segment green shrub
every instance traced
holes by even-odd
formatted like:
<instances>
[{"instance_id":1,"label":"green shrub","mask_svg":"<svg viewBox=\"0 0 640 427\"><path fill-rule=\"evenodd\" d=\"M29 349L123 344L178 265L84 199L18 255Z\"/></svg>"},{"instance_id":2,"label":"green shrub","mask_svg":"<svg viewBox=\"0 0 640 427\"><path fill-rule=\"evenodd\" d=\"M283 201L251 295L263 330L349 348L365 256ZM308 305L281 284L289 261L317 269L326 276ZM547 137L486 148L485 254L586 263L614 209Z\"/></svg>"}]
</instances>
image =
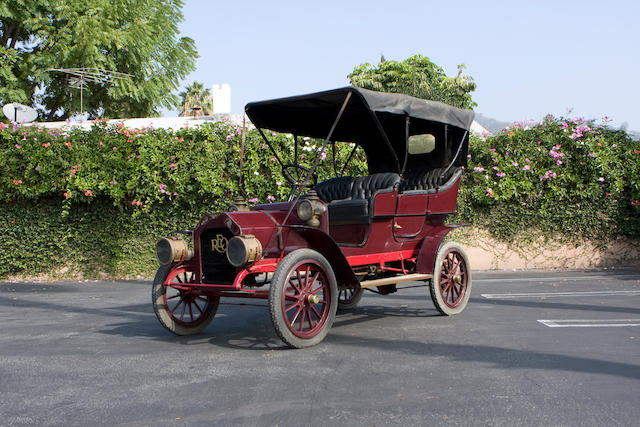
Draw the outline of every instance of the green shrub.
<instances>
[{"instance_id":1,"label":"green shrub","mask_svg":"<svg viewBox=\"0 0 640 427\"><path fill-rule=\"evenodd\" d=\"M472 138L469 157L469 168L462 186L458 205L460 218L487 229L495 236L502 238L512 238L527 230L534 230L555 238L570 238L606 239L617 235L640 236L640 143L631 139L625 132L613 130L605 126L581 119L565 119L548 116L538 124L517 124L490 138Z\"/></svg>"},{"instance_id":2,"label":"green shrub","mask_svg":"<svg viewBox=\"0 0 640 427\"><path fill-rule=\"evenodd\" d=\"M74 271L60 271L61 278L77 274L92 278L101 272L111 276L150 276L155 268L154 247L156 239L178 229L193 227L204 213L224 210L240 194L253 204L285 199L289 190L273 154L255 129L246 133L242 186L238 185L241 129L227 121L174 131L149 129L134 130L97 121L91 130L58 131L0 124L0 260L0 278L13 274L40 275L68 266ZM526 232L560 238L608 239L620 235L640 237L640 143L632 141L626 133L589 122L548 117L539 124L518 124L491 138L472 137L468 172L461 185L457 218L450 219L474 223L501 238L512 239ZM292 135L267 134L284 163L301 163L309 168L322 141L303 138L295 160ZM318 166L318 180L333 176L331 149ZM359 151L345 174L365 175L367 163ZM350 146L339 146L336 155L341 166L350 153Z\"/></svg>"}]
</instances>

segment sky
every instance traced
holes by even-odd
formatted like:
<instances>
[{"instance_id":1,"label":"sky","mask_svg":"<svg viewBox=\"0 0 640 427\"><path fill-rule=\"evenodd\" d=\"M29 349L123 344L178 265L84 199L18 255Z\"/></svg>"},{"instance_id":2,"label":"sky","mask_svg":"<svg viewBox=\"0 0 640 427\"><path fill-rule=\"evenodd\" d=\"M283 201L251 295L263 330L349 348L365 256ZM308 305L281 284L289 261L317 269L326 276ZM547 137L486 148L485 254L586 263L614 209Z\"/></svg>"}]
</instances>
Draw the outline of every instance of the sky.
<instances>
[{"instance_id":1,"label":"sky","mask_svg":"<svg viewBox=\"0 0 640 427\"><path fill-rule=\"evenodd\" d=\"M458 64L464 64L478 86L472 97L478 105L474 111L501 121L537 120L548 114L597 119L608 116L615 127L625 124L632 130L640 130L640 84L640 33L638 29L640 2L634 1L477 1L335 1L331 0L311 1L223 1L186 0L183 9L185 19L181 26L181 35L195 39L198 52L197 69L184 80L183 86L199 80L209 87L213 84L227 83L231 85L232 113L241 113L248 102L325 90L348 85L347 76L356 65L364 63L378 64L382 54L388 60L401 61L416 53L443 67L447 75L455 76ZM165 111L164 116L178 113Z\"/></svg>"}]
</instances>

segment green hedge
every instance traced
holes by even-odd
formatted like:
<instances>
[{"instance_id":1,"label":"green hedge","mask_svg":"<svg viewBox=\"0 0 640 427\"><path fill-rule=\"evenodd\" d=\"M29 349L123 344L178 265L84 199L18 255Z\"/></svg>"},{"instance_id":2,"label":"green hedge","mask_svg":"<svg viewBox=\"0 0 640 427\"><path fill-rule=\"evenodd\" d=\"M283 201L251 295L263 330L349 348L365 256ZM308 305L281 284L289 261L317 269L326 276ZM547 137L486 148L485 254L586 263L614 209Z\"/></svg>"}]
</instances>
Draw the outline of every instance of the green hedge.
<instances>
[{"instance_id":1,"label":"green hedge","mask_svg":"<svg viewBox=\"0 0 640 427\"><path fill-rule=\"evenodd\" d=\"M91 130L57 131L0 124L0 250L0 278L15 274L94 277L101 272L113 277L151 275L156 266L152 249L157 238L177 229L193 227L204 213L223 210L240 194L253 203L284 199L289 191L274 158L256 131L247 132L242 189L238 184L241 129L227 121L174 131L146 129L135 130L96 121ZM555 237L605 239L621 235L640 236L640 143L632 141L625 133L578 119L567 120L548 117L540 124L517 124L492 138L472 138L468 171L461 186L458 220L471 222L502 238L513 238L527 232ZM297 159L293 159L291 135L269 134L283 160L310 166L319 141L304 139ZM360 151L346 173L361 176L367 169ZM333 175L329 158L320 162L318 174L320 180ZM351 149L345 145L335 153L342 164Z\"/></svg>"}]
</instances>

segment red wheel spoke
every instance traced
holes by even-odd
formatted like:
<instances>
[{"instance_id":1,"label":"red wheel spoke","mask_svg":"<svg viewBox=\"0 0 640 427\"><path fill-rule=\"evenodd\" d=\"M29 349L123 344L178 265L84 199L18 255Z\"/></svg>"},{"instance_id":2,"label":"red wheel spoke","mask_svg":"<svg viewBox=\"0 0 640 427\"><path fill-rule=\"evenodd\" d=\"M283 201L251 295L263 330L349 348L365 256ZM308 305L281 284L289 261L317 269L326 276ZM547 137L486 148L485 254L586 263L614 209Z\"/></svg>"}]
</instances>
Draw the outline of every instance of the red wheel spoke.
<instances>
[{"instance_id":1,"label":"red wheel spoke","mask_svg":"<svg viewBox=\"0 0 640 427\"><path fill-rule=\"evenodd\" d=\"M186 307L186 303L183 303L180 317L181 321L184 317ZM184 301L183 299L182 301Z\"/></svg>"},{"instance_id":2,"label":"red wheel spoke","mask_svg":"<svg viewBox=\"0 0 640 427\"><path fill-rule=\"evenodd\" d=\"M292 328L297 319L299 315L302 310L302 307L298 307L298 309L294 315L292 321L291 320L290 324Z\"/></svg>"},{"instance_id":3,"label":"red wheel spoke","mask_svg":"<svg viewBox=\"0 0 640 427\"><path fill-rule=\"evenodd\" d=\"M291 310L292 308L299 307L299 301L295 302L297 303L291 305L287 308L285 309L285 313Z\"/></svg>"},{"instance_id":4,"label":"red wheel spoke","mask_svg":"<svg viewBox=\"0 0 640 427\"><path fill-rule=\"evenodd\" d=\"M174 299L180 297L180 295L178 294L175 295L167 298L167 300L169 300Z\"/></svg>"},{"instance_id":5,"label":"red wheel spoke","mask_svg":"<svg viewBox=\"0 0 640 427\"><path fill-rule=\"evenodd\" d=\"M298 280L299 292L304 289L304 287L301 276L300 269L297 269L297 276Z\"/></svg>"},{"instance_id":6,"label":"red wheel spoke","mask_svg":"<svg viewBox=\"0 0 640 427\"><path fill-rule=\"evenodd\" d=\"M316 272L316 273L312 278L311 282L308 285L307 289L311 289L316 281L317 281L318 275L319 277L320 272ZM311 291L314 293L317 292L317 288L315 291ZM322 287L322 286L323 285L319 286Z\"/></svg>"},{"instance_id":7,"label":"red wheel spoke","mask_svg":"<svg viewBox=\"0 0 640 427\"><path fill-rule=\"evenodd\" d=\"M205 304L208 304L208 300L205 298L201 296L198 296L196 299L200 300L205 302Z\"/></svg>"},{"instance_id":8,"label":"red wheel spoke","mask_svg":"<svg viewBox=\"0 0 640 427\"><path fill-rule=\"evenodd\" d=\"M172 312L176 312L175 311L183 302L183 301L181 298L180 300L176 306L172 309L171 310ZM179 294L178 296L180 296Z\"/></svg>"},{"instance_id":9,"label":"red wheel spoke","mask_svg":"<svg viewBox=\"0 0 640 427\"><path fill-rule=\"evenodd\" d=\"M313 325L311 315L310 310L307 310L307 317L310 331L311 330L313 329Z\"/></svg>"},{"instance_id":10,"label":"red wheel spoke","mask_svg":"<svg viewBox=\"0 0 640 427\"><path fill-rule=\"evenodd\" d=\"M303 330L305 318L306 312L306 310L302 309L302 315L300 323L299 331L302 332Z\"/></svg>"},{"instance_id":11,"label":"red wheel spoke","mask_svg":"<svg viewBox=\"0 0 640 427\"><path fill-rule=\"evenodd\" d=\"M190 317L192 322L193 322L193 316L192 303L190 303L188 304Z\"/></svg>"},{"instance_id":12,"label":"red wheel spoke","mask_svg":"<svg viewBox=\"0 0 640 427\"><path fill-rule=\"evenodd\" d=\"M304 284L303 289L309 289L309 266L307 263L307 268L305 269L304 276Z\"/></svg>"},{"instance_id":13,"label":"red wheel spoke","mask_svg":"<svg viewBox=\"0 0 640 427\"><path fill-rule=\"evenodd\" d=\"M316 309L315 306L312 305L311 308L311 310L315 313L319 320L322 316L320 314Z\"/></svg>"},{"instance_id":14,"label":"red wheel spoke","mask_svg":"<svg viewBox=\"0 0 640 427\"><path fill-rule=\"evenodd\" d=\"M296 285L293 281L291 277L289 277L289 283L294 289L297 293L301 293L301 290ZM300 280L299 278L298 280Z\"/></svg>"},{"instance_id":15,"label":"red wheel spoke","mask_svg":"<svg viewBox=\"0 0 640 427\"><path fill-rule=\"evenodd\" d=\"M200 315L204 314L203 313L202 309L199 307L195 299L193 303L194 304L198 311L199 311Z\"/></svg>"}]
</instances>

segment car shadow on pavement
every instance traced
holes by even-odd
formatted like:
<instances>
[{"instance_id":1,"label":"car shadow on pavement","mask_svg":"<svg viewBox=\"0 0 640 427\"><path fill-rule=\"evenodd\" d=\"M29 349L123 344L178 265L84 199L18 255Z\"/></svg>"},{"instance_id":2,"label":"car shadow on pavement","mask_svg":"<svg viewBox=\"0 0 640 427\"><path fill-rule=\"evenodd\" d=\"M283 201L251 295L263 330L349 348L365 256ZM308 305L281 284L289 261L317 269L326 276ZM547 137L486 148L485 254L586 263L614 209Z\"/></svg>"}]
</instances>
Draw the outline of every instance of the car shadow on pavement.
<instances>
[{"instance_id":1,"label":"car shadow on pavement","mask_svg":"<svg viewBox=\"0 0 640 427\"><path fill-rule=\"evenodd\" d=\"M640 379L640 365L602 360L587 357L573 356L533 351L511 349L485 345L465 344L452 344L395 339L382 339L367 337L354 339L354 337L340 334L338 330L328 335L328 342L340 345L362 347L379 351L418 355L422 357L445 358L453 361L466 362L479 362L484 364L488 367L494 367L500 369L529 369L552 370L617 376L629 379Z\"/></svg>"}]
</instances>

